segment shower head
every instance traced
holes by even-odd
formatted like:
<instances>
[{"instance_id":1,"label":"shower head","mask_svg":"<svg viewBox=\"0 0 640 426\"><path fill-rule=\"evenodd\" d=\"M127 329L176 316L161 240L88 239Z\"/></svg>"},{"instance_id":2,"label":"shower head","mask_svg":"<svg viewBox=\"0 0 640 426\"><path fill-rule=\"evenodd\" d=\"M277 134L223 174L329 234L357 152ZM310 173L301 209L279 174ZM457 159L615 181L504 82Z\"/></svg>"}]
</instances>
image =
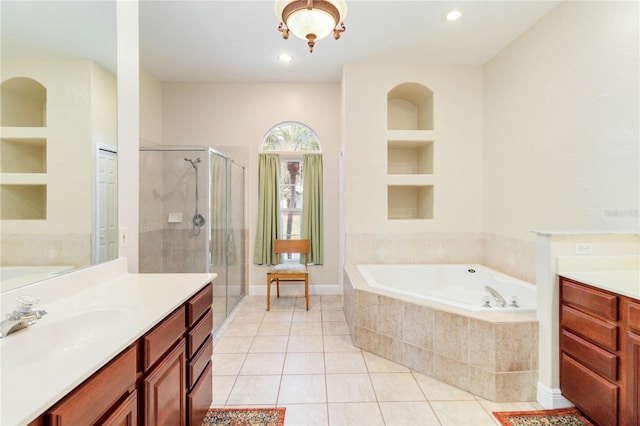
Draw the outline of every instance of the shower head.
<instances>
[{"instance_id":1,"label":"shower head","mask_svg":"<svg viewBox=\"0 0 640 426\"><path fill-rule=\"evenodd\" d=\"M190 162L194 169L197 169L197 163L199 163L201 162L201 158L199 157L195 159L197 160L193 160L188 158L184 158L184 160Z\"/></svg>"}]
</instances>

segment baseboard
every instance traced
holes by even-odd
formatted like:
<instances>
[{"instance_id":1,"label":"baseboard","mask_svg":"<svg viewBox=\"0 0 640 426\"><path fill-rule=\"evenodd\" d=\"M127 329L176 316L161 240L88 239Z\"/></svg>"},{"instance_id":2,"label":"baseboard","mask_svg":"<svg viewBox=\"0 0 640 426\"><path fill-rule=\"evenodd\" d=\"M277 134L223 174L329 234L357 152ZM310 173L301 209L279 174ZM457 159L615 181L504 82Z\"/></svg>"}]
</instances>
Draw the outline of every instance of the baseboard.
<instances>
[{"instance_id":1,"label":"baseboard","mask_svg":"<svg viewBox=\"0 0 640 426\"><path fill-rule=\"evenodd\" d=\"M574 405L561 394L561 390L558 388L553 389L546 386L540 382L538 382L537 387L537 402L545 409L552 409L573 407Z\"/></svg>"},{"instance_id":2,"label":"baseboard","mask_svg":"<svg viewBox=\"0 0 640 426\"><path fill-rule=\"evenodd\" d=\"M317 285L309 284L309 291L310 295L336 295L340 294L340 287L338 284L330 285ZM296 295L297 296L304 296L304 285L288 284L281 284L280 289L281 295L288 296ZM249 295L253 295L266 296L266 285L253 285L249 286ZM272 284L272 295L275 291L275 286Z\"/></svg>"}]
</instances>

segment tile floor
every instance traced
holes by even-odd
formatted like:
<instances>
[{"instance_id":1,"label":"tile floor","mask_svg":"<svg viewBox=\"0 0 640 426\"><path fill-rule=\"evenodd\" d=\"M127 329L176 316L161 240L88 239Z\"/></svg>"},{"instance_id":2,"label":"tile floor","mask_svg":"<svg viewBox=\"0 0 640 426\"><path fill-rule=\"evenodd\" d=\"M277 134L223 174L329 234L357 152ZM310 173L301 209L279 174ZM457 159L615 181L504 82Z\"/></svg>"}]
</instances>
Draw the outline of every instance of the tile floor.
<instances>
[{"instance_id":1,"label":"tile floor","mask_svg":"<svg viewBox=\"0 0 640 426\"><path fill-rule=\"evenodd\" d=\"M304 309L304 297L273 297L270 312L266 312L265 296L247 296L239 305L229 319L214 336L214 350L213 407L251 406L274 407L286 407L285 426L320 425L450 425L461 426L484 425L500 425L492 415L491 411L534 410L542 408L536 403L494 403L372 354L353 346L342 308L342 296L311 296L309 312Z\"/></svg>"}]
</instances>

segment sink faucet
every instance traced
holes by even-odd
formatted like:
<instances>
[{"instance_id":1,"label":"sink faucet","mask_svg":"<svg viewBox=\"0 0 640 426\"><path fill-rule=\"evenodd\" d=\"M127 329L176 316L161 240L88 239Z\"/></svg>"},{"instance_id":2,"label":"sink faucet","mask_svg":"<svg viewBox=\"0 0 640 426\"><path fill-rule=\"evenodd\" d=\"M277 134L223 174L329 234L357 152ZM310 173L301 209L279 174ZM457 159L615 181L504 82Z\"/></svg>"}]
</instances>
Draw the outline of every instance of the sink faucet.
<instances>
[{"instance_id":1,"label":"sink faucet","mask_svg":"<svg viewBox=\"0 0 640 426\"><path fill-rule=\"evenodd\" d=\"M34 310L33 308L39 301L39 299L33 296L25 295L17 298L17 305L15 309L11 314L7 315L5 319L0 322L0 338L6 337L7 335L34 324L40 318L47 313L44 309Z\"/></svg>"},{"instance_id":2,"label":"sink faucet","mask_svg":"<svg viewBox=\"0 0 640 426\"><path fill-rule=\"evenodd\" d=\"M493 297L497 305L501 307L505 307L506 305L506 301L496 290L489 286L485 286L485 290L490 293Z\"/></svg>"}]
</instances>

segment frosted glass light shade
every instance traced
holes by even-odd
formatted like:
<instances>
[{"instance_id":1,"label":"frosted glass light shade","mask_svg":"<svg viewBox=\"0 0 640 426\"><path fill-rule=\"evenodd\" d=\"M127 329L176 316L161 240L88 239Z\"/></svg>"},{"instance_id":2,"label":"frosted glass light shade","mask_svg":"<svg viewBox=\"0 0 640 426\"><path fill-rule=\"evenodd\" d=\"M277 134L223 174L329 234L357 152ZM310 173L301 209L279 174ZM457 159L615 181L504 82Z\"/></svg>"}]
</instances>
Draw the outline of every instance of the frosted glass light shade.
<instances>
[{"instance_id":1,"label":"frosted glass light shade","mask_svg":"<svg viewBox=\"0 0 640 426\"><path fill-rule=\"evenodd\" d=\"M311 50L312 52L315 41L323 38L332 33L334 34L334 38L338 39L340 35L345 29L343 22L347 9L345 0L275 0L275 14L281 22L279 29L283 34L283 38L287 39L290 31L300 39L307 40Z\"/></svg>"}]
</instances>

